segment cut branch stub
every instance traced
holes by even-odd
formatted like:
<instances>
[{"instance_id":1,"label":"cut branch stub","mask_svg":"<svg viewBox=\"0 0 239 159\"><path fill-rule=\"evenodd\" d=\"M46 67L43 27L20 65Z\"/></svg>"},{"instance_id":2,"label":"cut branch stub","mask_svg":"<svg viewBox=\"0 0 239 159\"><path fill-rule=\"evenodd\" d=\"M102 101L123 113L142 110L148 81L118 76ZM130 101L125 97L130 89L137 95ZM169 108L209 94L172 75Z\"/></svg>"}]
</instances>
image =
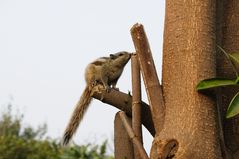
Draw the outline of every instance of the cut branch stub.
<instances>
[{"instance_id":1,"label":"cut branch stub","mask_svg":"<svg viewBox=\"0 0 239 159\"><path fill-rule=\"evenodd\" d=\"M165 113L165 109L162 91L158 78L154 63L147 37L144 30L143 25L139 24L135 24L131 29L131 34L139 61L140 67L143 77L150 106L153 118L154 126L156 130L156 134L157 134L162 130L164 123Z\"/></svg>"},{"instance_id":2,"label":"cut branch stub","mask_svg":"<svg viewBox=\"0 0 239 159\"><path fill-rule=\"evenodd\" d=\"M152 145L150 155L150 159L169 159L174 157L179 147L179 145L178 141L174 139L162 140L161 140L157 137L155 137L155 138Z\"/></svg>"}]
</instances>

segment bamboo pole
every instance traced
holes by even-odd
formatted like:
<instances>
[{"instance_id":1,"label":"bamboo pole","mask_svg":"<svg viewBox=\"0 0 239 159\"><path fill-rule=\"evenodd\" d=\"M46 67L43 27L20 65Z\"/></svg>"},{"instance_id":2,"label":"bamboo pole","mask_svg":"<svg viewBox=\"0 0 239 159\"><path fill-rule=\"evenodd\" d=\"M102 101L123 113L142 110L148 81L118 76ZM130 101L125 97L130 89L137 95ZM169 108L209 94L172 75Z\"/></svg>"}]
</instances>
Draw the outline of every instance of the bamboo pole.
<instances>
[{"instance_id":1,"label":"bamboo pole","mask_svg":"<svg viewBox=\"0 0 239 159\"><path fill-rule=\"evenodd\" d=\"M140 74L140 70L138 62L137 56L136 54L131 56L131 61L132 79L132 127L135 134L143 146L142 134L141 117L141 85ZM139 153L135 145L134 146L134 153L135 159L139 159L141 158Z\"/></svg>"},{"instance_id":2,"label":"bamboo pole","mask_svg":"<svg viewBox=\"0 0 239 159\"><path fill-rule=\"evenodd\" d=\"M139 24L135 24L131 29L131 34L134 44L138 57L141 71L142 73L145 86L151 110L155 129L156 129L156 136L162 129L164 124L165 112L165 108L163 96L162 89L160 85L155 67L150 48L145 31L144 30L143 25Z\"/></svg>"}]
</instances>

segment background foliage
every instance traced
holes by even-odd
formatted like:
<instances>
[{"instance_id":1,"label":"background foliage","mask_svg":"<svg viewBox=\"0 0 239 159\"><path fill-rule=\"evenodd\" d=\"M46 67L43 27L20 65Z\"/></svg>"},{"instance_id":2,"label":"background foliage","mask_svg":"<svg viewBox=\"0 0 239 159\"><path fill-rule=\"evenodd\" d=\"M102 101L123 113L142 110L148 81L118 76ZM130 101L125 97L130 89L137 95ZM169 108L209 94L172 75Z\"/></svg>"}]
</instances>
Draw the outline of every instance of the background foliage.
<instances>
[{"instance_id":1,"label":"background foliage","mask_svg":"<svg viewBox=\"0 0 239 159\"><path fill-rule=\"evenodd\" d=\"M105 142L101 145L92 145L90 144L81 146L75 145L68 147L62 147L59 139L51 139L46 137L47 128L46 124L41 125L35 129L32 126L24 127L22 122L23 118L22 114L13 115L11 105L9 105L6 111L2 112L0 115L0 159L113 159L113 157L106 155L106 146L107 142Z\"/></svg>"}]
</instances>

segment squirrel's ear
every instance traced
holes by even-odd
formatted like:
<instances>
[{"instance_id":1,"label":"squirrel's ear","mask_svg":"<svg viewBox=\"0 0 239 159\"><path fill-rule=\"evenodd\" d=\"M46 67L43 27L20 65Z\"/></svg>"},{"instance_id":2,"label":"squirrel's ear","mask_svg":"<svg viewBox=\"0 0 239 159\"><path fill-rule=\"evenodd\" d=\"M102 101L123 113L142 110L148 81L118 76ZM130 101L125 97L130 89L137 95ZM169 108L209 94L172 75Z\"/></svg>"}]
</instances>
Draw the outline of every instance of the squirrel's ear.
<instances>
[{"instance_id":1,"label":"squirrel's ear","mask_svg":"<svg viewBox=\"0 0 239 159\"><path fill-rule=\"evenodd\" d=\"M110 58L113 59L117 58L116 57L114 54L110 54Z\"/></svg>"}]
</instances>

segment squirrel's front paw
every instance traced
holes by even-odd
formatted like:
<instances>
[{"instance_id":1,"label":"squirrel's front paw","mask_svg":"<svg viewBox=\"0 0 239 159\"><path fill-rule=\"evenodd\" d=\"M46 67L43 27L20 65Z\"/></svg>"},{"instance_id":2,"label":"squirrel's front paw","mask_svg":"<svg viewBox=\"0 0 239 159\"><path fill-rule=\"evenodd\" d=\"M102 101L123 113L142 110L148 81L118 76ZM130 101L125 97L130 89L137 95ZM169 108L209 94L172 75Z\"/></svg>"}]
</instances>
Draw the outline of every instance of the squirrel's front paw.
<instances>
[{"instance_id":1,"label":"squirrel's front paw","mask_svg":"<svg viewBox=\"0 0 239 159\"><path fill-rule=\"evenodd\" d=\"M108 94L111 90L111 87L107 86L106 88L105 86L105 90Z\"/></svg>"}]
</instances>

